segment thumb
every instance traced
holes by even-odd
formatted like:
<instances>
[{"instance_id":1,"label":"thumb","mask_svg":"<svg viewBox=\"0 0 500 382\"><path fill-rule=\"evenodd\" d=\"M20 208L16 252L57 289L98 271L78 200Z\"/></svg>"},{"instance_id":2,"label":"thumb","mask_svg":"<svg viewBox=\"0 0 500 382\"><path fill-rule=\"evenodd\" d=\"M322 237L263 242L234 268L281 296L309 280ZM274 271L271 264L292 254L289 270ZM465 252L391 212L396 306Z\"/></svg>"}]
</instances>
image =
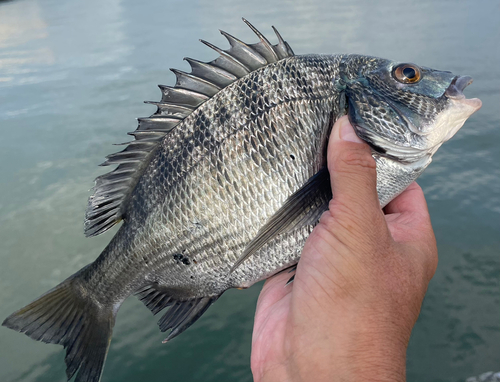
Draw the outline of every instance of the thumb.
<instances>
[{"instance_id":1,"label":"thumb","mask_svg":"<svg viewBox=\"0 0 500 382\"><path fill-rule=\"evenodd\" d=\"M380 206L376 189L376 166L369 146L357 136L346 115L335 122L329 140L327 161L332 185L333 197L333 203L348 207L347 210L355 216L365 216L367 212L375 212L380 213Z\"/></svg>"}]
</instances>

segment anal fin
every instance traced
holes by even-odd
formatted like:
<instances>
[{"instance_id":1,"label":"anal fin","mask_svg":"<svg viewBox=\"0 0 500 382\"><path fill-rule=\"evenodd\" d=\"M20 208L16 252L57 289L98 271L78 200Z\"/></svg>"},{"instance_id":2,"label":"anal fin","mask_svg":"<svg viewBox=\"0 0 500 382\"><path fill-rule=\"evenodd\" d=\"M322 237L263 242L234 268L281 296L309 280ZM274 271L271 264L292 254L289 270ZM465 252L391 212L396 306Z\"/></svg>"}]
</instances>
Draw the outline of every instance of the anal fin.
<instances>
[{"instance_id":1,"label":"anal fin","mask_svg":"<svg viewBox=\"0 0 500 382\"><path fill-rule=\"evenodd\" d=\"M184 331L188 328L203 315L210 305L217 300L219 296L213 297L203 297L177 303L179 306L172 315L169 313L173 310L173 306L159 321L160 330L163 332L171 329L171 331L167 337L163 340L163 344L169 341Z\"/></svg>"},{"instance_id":2,"label":"anal fin","mask_svg":"<svg viewBox=\"0 0 500 382\"><path fill-rule=\"evenodd\" d=\"M158 324L162 332L171 331L163 342L169 341L180 334L187 329L202 316L212 303L218 299L221 295L200 297L184 300L177 299L170 296L167 288L163 288L156 284L152 284L136 292L140 300L151 310L153 314L157 314L165 308L170 307L159 320Z\"/></svg>"}]
</instances>

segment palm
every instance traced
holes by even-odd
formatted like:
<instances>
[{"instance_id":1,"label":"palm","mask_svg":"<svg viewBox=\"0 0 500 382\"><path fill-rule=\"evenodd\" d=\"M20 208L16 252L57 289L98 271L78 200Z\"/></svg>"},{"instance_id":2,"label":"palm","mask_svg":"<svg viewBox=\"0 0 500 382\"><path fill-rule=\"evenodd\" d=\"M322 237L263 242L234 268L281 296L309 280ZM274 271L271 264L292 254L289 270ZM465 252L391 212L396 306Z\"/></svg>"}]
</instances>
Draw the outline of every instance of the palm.
<instances>
[{"instance_id":1,"label":"palm","mask_svg":"<svg viewBox=\"0 0 500 382\"><path fill-rule=\"evenodd\" d=\"M260 294L256 310L252 343L252 349L251 362L254 375L262 375L264 371L286 364L285 345L286 335L292 329L287 327L290 323L289 317L291 308L293 285L285 286L292 273L285 271L272 277L266 281ZM426 209L422 209L423 195L419 186L414 183L401 195L388 205L385 209L387 225L394 241L402 243L408 241L417 239L426 232L420 229L426 225ZM294 302L301 304L300 300ZM309 274L304 272L300 275Z\"/></svg>"},{"instance_id":2,"label":"palm","mask_svg":"<svg viewBox=\"0 0 500 382\"><path fill-rule=\"evenodd\" d=\"M265 368L272 367L273 364L279 365L285 361L283 347L290 309L290 305L292 294L292 285L285 286L286 282L292 275L285 271L267 280L260 294L255 315L254 329L252 343L252 357L251 361L254 372Z\"/></svg>"}]
</instances>

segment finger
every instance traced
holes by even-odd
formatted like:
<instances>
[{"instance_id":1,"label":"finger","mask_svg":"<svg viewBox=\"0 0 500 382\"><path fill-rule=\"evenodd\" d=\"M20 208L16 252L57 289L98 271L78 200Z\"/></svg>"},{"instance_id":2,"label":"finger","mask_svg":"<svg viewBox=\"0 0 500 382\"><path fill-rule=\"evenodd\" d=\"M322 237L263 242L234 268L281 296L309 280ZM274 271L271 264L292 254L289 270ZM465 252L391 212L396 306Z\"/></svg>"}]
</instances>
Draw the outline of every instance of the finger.
<instances>
[{"instance_id":1,"label":"finger","mask_svg":"<svg viewBox=\"0 0 500 382\"><path fill-rule=\"evenodd\" d=\"M424 215L428 215L428 209L426 201L422 190L420 186L414 181L410 186L392 201L383 209L386 214L405 213L412 212Z\"/></svg>"},{"instance_id":2,"label":"finger","mask_svg":"<svg viewBox=\"0 0 500 382\"><path fill-rule=\"evenodd\" d=\"M357 136L346 115L337 121L333 126L328 148L328 165L330 173L334 200L348 206L354 214L368 210L373 210L380 211L380 207L376 187L376 167L375 162L372 156L370 147ZM352 211L353 208L358 210Z\"/></svg>"},{"instance_id":3,"label":"finger","mask_svg":"<svg viewBox=\"0 0 500 382\"><path fill-rule=\"evenodd\" d=\"M260 293L259 298L257 304L258 311L265 310L270 306L275 304L282 299L292 291L292 285L286 285L287 282L293 274L287 271L281 272L267 279Z\"/></svg>"},{"instance_id":4,"label":"finger","mask_svg":"<svg viewBox=\"0 0 500 382\"><path fill-rule=\"evenodd\" d=\"M427 248L422 253L426 260L425 264L428 264L430 269L434 269L437 264L437 252L435 238L428 209L422 189L414 182L400 195L385 207L385 217L392 236L395 241L401 243L418 243L419 248Z\"/></svg>"}]
</instances>

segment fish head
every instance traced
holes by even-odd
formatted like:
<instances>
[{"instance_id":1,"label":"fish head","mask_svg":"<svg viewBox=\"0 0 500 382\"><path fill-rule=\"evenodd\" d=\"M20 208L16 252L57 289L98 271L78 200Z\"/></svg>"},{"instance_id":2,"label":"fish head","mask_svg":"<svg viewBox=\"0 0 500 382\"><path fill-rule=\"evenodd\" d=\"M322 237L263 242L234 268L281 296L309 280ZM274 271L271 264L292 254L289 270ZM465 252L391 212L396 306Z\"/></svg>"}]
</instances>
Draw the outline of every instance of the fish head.
<instances>
[{"instance_id":1,"label":"fish head","mask_svg":"<svg viewBox=\"0 0 500 382\"><path fill-rule=\"evenodd\" d=\"M463 93L464 88L473 82L470 76L457 76L450 72L436 70L409 63L400 63L380 58L352 55L344 60L341 67L341 85L345 92L347 100L349 119L359 137L365 140L373 149L381 154L403 162L414 162L426 157L431 157L443 143L453 137L471 115L481 107L481 101L477 98L467 99Z\"/></svg>"}]
</instances>

